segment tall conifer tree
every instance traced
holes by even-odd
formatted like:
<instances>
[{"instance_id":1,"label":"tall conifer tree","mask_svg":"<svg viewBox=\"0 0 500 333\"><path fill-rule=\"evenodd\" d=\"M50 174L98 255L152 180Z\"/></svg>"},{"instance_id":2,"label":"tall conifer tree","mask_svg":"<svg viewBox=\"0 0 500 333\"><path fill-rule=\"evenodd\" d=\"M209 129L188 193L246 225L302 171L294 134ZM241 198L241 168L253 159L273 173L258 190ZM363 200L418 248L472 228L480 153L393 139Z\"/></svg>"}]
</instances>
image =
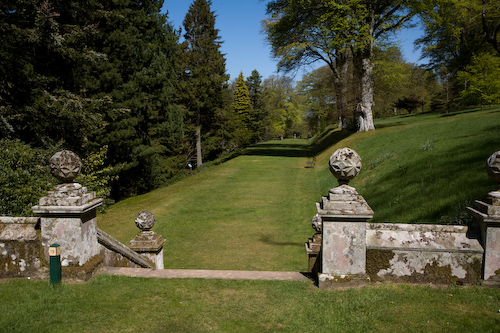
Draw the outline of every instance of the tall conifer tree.
<instances>
[{"instance_id":1,"label":"tall conifer tree","mask_svg":"<svg viewBox=\"0 0 500 333\"><path fill-rule=\"evenodd\" d=\"M106 61L98 63L84 72L88 73L83 79L89 95L110 97L111 103L103 115L106 125L98 139L99 144L109 146L108 160L110 164L118 167L120 177L113 187L113 196L118 199L150 190L161 184L170 171L165 168L165 160L171 155L177 154L175 142L182 138L183 126L182 110L173 102L177 77L180 70L177 60L179 48L178 36L168 23L166 15L159 13L163 4L163 0L134 1L119 0L106 0L101 3L108 11L98 19L97 23L100 28L95 43L98 50L106 55Z\"/></svg>"},{"instance_id":2,"label":"tall conifer tree","mask_svg":"<svg viewBox=\"0 0 500 333\"><path fill-rule=\"evenodd\" d=\"M249 92L250 99L252 104L251 122L250 129L252 133L252 143L258 142L264 139L266 135L266 132L269 126L268 112L265 106L264 95L264 89L262 85L262 77L258 71L254 69L249 77L247 77L246 82Z\"/></svg>"},{"instance_id":3,"label":"tall conifer tree","mask_svg":"<svg viewBox=\"0 0 500 333\"><path fill-rule=\"evenodd\" d=\"M244 79L242 71L236 81L236 87L234 95L233 108L235 113L236 123L235 136L239 146L242 147L246 146L250 143L251 135L251 116L252 106L250 98L249 91Z\"/></svg>"},{"instance_id":4,"label":"tall conifer tree","mask_svg":"<svg viewBox=\"0 0 500 333\"><path fill-rule=\"evenodd\" d=\"M215 28L215 14L210 10L211 0L195 0L191 5L185 17L183 24L185 30L183 50L184 59L183 66L183 104L187 107L190 120L190 133L196 137L196 158L198 167L203 164L202 151L202 144L212 142L222 122L221 118L228 93L227 84L228 76L226 75L225 60L220 50L221 42L218 34L219 30ZM205 156L210 155L210 151L204 151ZM215 149L212 145L208 150Z\"/></svg>"}]
</instances>

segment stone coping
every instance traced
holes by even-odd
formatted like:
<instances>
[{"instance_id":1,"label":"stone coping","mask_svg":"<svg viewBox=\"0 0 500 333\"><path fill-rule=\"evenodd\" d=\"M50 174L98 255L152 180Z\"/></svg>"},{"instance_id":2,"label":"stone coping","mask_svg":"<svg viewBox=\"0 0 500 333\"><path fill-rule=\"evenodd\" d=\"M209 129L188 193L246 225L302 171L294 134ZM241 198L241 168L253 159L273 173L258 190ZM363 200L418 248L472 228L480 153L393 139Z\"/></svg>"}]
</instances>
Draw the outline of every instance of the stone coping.
<instances>
[{"instance_id":1,"label":"stone coping","mask_svg":"<svg viewBox=\"0 0 500 333\"><path fill-rule=\"evenodd\" d=\"M426 232L430 231L441 232L445 232L464 233L468 232L468 226L449 225L427 224L420 224L398 223L367 223L367 230L390 230L413 231L419 231Z\"/></svg>"},{"instance_id":2,"label":"stone coping","mask_svg":"<svg viewBox=\"0 0 500 333\"><path fill-rule=\"evenodd\" d=\"M368 223L366 233L367 248L370 249L405 251L442 252L446 252L475 253L482 254L484 250L477 239L472 239L467 237L468 228L464 226L434 225L428 225L381 223Z\"/></svg>"},{"instance_id":3,"label":"stone coping","mask_svg":"<svg viewBox=\"0 0 500 333\"><path fill-rule=\"evenodd\" d=\"M115 267L103 267L99 270L101 274L118 275L137 277L154 278L191 278L214 279L232 279L255 280L277 280L300 281L311 281L306 275L299 272L264 271L247 271L225 270L203 270L181 269L156 269Z\"/></svg>"},{"instance_id":4,"label":"stone coping","mask_svg":"<svg viewBox=\"0 0 500 333\"><path fill-rule=\"evenodd\" d=\"M328 222L365 222L373 217L373 214L332 214L327 211L319 210L318 209L318 213L321 217L323 223Z\"/></svg>"},{"instance_id":5,"label":"stone coping","mask_svg":"<svg viewBox=\"0 0 500 333\"><path fill-rule=\"evenodd\" d=\"M10 217L0 216L0 223L9 224L36 224L38 223L40 218L38 217Z\"/></svg>"},{"instance_id":6,"label":"stone coping","mask_svg":"<svg viewBox=\"0 0 500 333\"><path fill-rule=\"evenodd\" d=\"M496 215L491 216L476 209L472 207L467 207L467 211L474 217L478 218L488 225L488 226L499 227L500 227L500 216L494 216Z\"/></svg>"},{"instance_id":7,"label":"stone coping","mask_svg":"<svg viewBox=\"0 0 500 333\"><path fill-rule=\"evenodd\" d=\"M38 241L40 232L36 227L37 223L41 219L37 217L0 217L0 242L9 241L25 242L30 241Z\"/></svg>"},{"instance_id":8,"label":"stone coping","mask_svg":"<svg viewBox=\"0 0 500 333\"><path fill-rule=\"evenodd\" d=\"M82 214L86 213L95 209L101 205L104 199L95 199L90 202L84 205L80 206L42 206L38 205L32 207L32 211L37 214L47 215L48 214Z\"/></svg>"}]
</instances>

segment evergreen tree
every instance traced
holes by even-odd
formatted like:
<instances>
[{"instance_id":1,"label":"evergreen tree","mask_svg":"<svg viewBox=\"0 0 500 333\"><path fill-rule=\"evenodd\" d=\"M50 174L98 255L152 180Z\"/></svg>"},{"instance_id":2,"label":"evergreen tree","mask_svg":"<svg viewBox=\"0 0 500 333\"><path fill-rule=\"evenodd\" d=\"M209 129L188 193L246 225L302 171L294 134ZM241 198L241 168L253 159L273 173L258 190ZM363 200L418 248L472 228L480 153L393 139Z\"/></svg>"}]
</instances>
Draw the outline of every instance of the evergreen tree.
<instances>
[{"instance_id":1,"label":"evergreen tree","mask_svg":"<svg viewBox=\"0 0 500 333\"><path fill-rule=\"evenodd\" d=\"M84 155L89 147L89 138L95 134L101 122L99 112L100 100L85 98L78 86L77 79L80 74L81 65L98 61L103 56L87 45L87 41L96 33L96 27L89 21L80 22L77 18L95 10L99 5L90 2L85 11L71 2L61 1L31 1L9 0L0 4L0 103L1 133L7 137L20 139L29 144L44 148L60 145Z\"/></svg>"},{"instance_id":2,"label":"evergreen tree","mask_svg":"<svg viewBox=\"0 0 500 333\"><path fill-rule=\"evenodd\" d=\"M249 94L249 91L245 82L242 71L236 81L236 86L234 95L233 106L234 111L236 120L235 137L236 141L240 147L246 147L250 142L252 133L251 132L251 116L252 106Z\"/></svg>"},{"instance_id":3,"label":"evergreen tree","mask_svg":"<svg viewBox=\"0 0 500 333\"><path fill-rule=\"evenodd\" d=\"M225 114L224 107L227 102L229 92L227 88L228 75L226 75L225 60L220 50L221 41L218 35L219 30L215 28L215 15L210 9L211 1L201 0L195 0L191 5L185 17L183 24L185 31L183 49L183 57L182 100L188 111L188 135L195 137L196 159L198 167L203 164L203 156L210 158L222 150L220 142L224 142L223 133L223 127L225 123ZM202 153L202 143L205 147Z\"/></svg>"},{"instance_id":4,"label":"evergreen tree","mask_svg":"<svg viewBox=\"0 0 500 333\"><path fill-rule=\"evenodd\" d=\"M265 138L266 130L269 128L268 113L265 106L264 97L264 89L262 85L262 77L257 70L252 70L251 76L247 77L246 82L249 91L249 95L252 105L252 111L250 117L250 130L252 134L251 141L253 143L261 141Z\"/></svg>"},{"instance_id":5,"label":"evergreen tree","mask_svg":"<svg viewBox=\"0 0 500 333\"><path fill-rule=\"evenodd\" d=\"M82 80L90 96L109 97L111 103L103 114L106 126L97 139L100 145L108 145L108 162L119 170L119 177L113 187L113 197L117 199L148 191L162 184L167 176L175 172L184 161L171 162L171 156L178 154L177 143L181 141L183 134L183 117L181 108L173 102L176 91L176 82L179 71L177 59L179 50L177 34L167 22L167 16L160 13L163 1L154 0L144 1L103 1L107 13L101 16L98 24L100 28L96 41L96 48L107 56L107 61L88 69Z\"/></svg>"}]
</instances>

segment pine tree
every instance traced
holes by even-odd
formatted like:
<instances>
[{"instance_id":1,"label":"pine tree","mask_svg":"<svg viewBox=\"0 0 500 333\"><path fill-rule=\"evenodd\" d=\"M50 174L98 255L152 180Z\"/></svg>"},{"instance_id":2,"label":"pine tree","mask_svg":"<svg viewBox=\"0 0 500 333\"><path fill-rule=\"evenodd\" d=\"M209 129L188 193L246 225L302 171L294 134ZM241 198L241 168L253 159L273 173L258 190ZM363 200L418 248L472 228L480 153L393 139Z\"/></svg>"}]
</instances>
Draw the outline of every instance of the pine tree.
<instances>
[{"instance_id":1,"label":"pine tree","mask_svg":"<svg viewBox=\"0 0 500 333\"><path fill-rule=\"evenodd\" d=\"M250 120L250 128L252 135L251 142L254 143L264 140L269 127L269 123L268 114L267 110L265 106L264 95L264 89L262 85L262 77L257 70L252 70L251 76L247 77L246 82L249 92L250 99L252 104L252 110Z\"/></svg>"},{"instance_id":2,"label":"pine tree","mask_svg":"<svg viewBox=\"0 0 500 333\"><path fill-rule=\"evenodd\" d=\"M100 29L96 41L96 48L106 55L107 60L87 69L88 75L82 77L82 83L90 96L108 97L112 102L102 115L106 124L97 140L100 145L108 145L108 163L119 168L119 180L113 184L113 198L118 199L150 190L162 184L166 178L180 168L185 162L172 157L179 153L178 144L183 138L183 111L174 101L176 90L176 83L180 69L177 59L179 50L178 35L168 23L166 15L160 13L163 1L159 0L139 1L108 1L102 2L107 12L99 17L98 25Z\"/></svg>"},{"instance_id":3,"label":"pine tree","mask_svg":"<svg viewBox=\"0 0 500 333\"><path fill-rule=\"evenodd\" d=\"M252 106L249 94L249 91L245 82L242 71L236 81L236 86L234 95L233 106L236 121L235 122L236 127L235 130L235 137L236 141L240 147L247 146L250 142L252 133L251 132L251 116Z\"/></svg>"},{"instance_id":4,"label":"pine tree","mask_svg":"<svg viewBox=\"0 0 500 333\"><path fill-rule=\"evenodd\" d=\"M215 29L215 15L210 9L211 1L201 0L195 0L191 5L185 17L183 24L185 31L183 49L183 75L182 82L183 104L188 108L189 126L187 130L188 134L196 137L196 153L197 166L201 166L203 162L203 156L210 156L220 148L215 144L223 139L219 137L224 123L224 105L227 100L228 91L227 86L228 77L225 72L225 60L220 50L221 43L218 29ZM202 154L202 143L205 148Z\"/></svg>"},{"instance_id":5,"label":"pine tree","mask_svg":"<svg viewBox=\"0 0 500 333\"><path fill-rule=\"evenodd\" d=\"M96 27L89 21L79 22L78 17L88 15L82 9L74 7L73 2L61 1L31 1L9 0L0 4L0 83L0 133L9 138L18 139L37 147L47 148L56 145L61 145L80 154L85 153L89 147L88 138L95 134L101 121L98 111L99 101L85 97L78 87L75 79L80 73L79 69L82 64L87 64L97 61L101 55L86 43L96 31ZM87 9L96 10L97 4L89 4Z\"/></svg>"}]
</instances>

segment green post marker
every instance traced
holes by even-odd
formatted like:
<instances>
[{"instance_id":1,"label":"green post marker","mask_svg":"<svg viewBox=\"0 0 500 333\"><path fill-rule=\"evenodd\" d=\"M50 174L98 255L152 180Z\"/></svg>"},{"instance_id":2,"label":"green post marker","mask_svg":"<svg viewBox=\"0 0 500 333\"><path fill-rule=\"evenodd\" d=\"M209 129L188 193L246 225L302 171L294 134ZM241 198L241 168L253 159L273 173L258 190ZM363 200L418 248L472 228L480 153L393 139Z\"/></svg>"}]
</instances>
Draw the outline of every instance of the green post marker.
<instances>
[{"instance_id":1,"label":"green post marker","mask_svg":"<svg viewBox=\"0 0 500 333\"><path fill-rule=\"evenodd\" d=\"M50 282L52 286L61 282L61 263L60 258L61 252L61 248L59 244L53 244L49 247L50 265Z\"/></svg>"}]
</instances>

